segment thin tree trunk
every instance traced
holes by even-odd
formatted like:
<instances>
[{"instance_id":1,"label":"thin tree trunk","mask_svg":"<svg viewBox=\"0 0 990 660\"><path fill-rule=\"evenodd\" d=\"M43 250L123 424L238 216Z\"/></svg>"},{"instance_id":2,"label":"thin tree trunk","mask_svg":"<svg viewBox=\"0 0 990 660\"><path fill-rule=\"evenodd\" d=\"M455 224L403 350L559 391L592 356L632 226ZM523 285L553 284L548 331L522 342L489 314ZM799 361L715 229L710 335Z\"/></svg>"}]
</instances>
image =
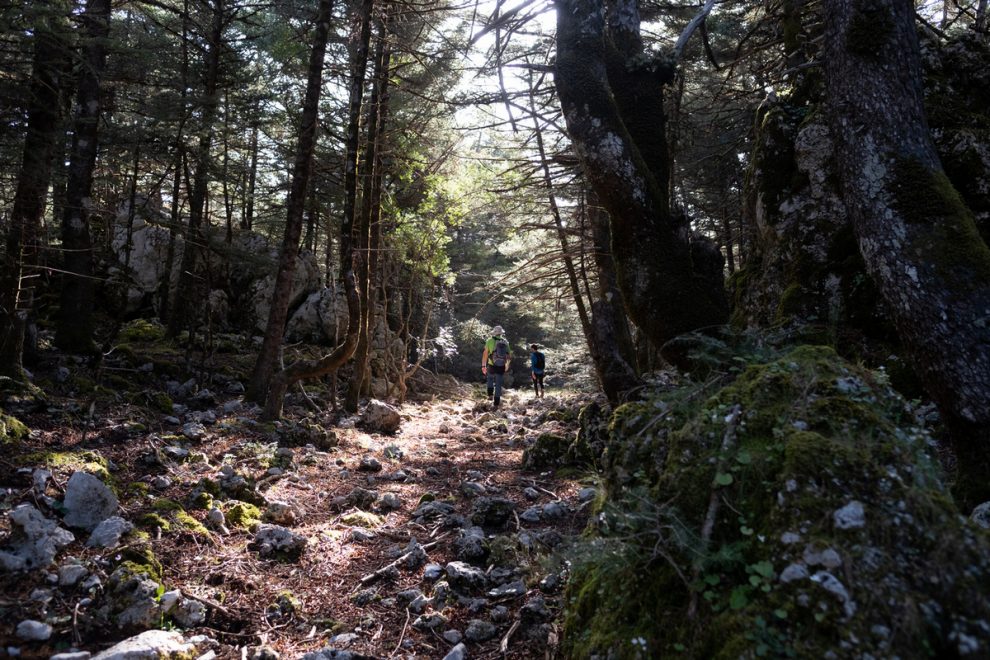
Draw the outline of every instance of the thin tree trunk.
<instances>
[{"instance_id":1,"label":"thin tree trunk","mask_svg":"<svg viewBox=\"0 0 990 660\"><path fill-rule=\"evenodd\" d=\"M826 0L824 5L826 87L845 204L850 213L866 267L892 315L911 362L956 437L960 471L960 492L969 501L990 499L990 361L990 250L978 233L973 216L944 173L933 143L924 111L921 65L913 5L901 0L878 0L867 10L853 0Z\"/></svg>"},{"instance_id":2,"label":"thin tree trunk","mask_svg":"<svg viewBox=\"0 0 990 660\"><path fill-rule=\"evenodd\" d=\"M191 318L205 297L199 282L198 267L204 243L204 236L202 231L209 178L210 153L219 101L217 94L225 12L225 0L214 0L214 10L208 40L208 47L204 56L205 72L201 121L196 156L196 169L189 198L190 214L179 278L178 292L172 303L167 331L169 336L175 337Z\"/></svg>"},{"instance_id":3,"label":"thin tree trunk","mask_svg":"<svg viewBox=\"0 0 990 660\"><path fill-rule=\"evenodd\" d=\"M233 233L233 218L234 206L228 183L229 173L230 150L229 146L230 136L230 111L229 96L225 90L224 97L224 121L222 175L221 176L225 218L225 241L228 245L232 243Z\"/></svg>"},{"instance_id":4,"label":"thin tree trunk","mask_svg":"<svg viewBox=\"0 0 990 660\"><path fill-rule=\"evenodd\" d=\"M81 18L83 27L83 64L78 83L78 97L66 193L66 206L62 220L62 235L65 276L61 294L60 315L55 338L56 345L68 351L88 352L93 350L93 310L94 306L93 257L89 223L89 217L92 211L92 191L93 175L98 152L98 140L101 105L100 83L106 62L106 42L110 29L111 0L88 0L85 11Z\"/></svg>"},{"instance_id":5,"label":"thin tree trunk","mask_svg":"<svg viewBox=\"0 0 990 660\"><path fill-rule=\"evenodd\" d=\"M344 410L355 412L368 377L370 348L374 324L376 296L375 275L377 242L375 236L380 230L380 195L375 194L376 180L380 173L380 161L378 157L381 122L381 103L388 80L386 49L386 38L384 26L380 23L375 55L375 78L368 110L366 146L364 159L365 167L360 223L356 228L355 246L359 253L356 269L361 297L361 314L359 338L353 361L353 370L344 403Z\"/></svg>"},{"instance_id":6,"label":"thin tree trunk","mask_svg":"<svg viewBox=\"0 0 990 660\"><path fill-rule=\"evenodd\" d=\"M287 202L286 224L268 321L264 338L247 390L248 399L261 402L265 400L282 343L291 297L291 288L298 255L303 216L319 125L319 105L325 56L332 11L332 0L321 0L317 13L308 70L306 93L299 128L290 190Z\"/></svg>"},{"instance_id":7,"label":"thin tree trunk","mask_svg":"<svg viewBox=\"0 0 990 660\"><path fill-rule=\"evenodd\" d=\"M24 381L23 359L24 341L28 319L33 306L33 280L39 276L33 269L37 263L37 242L51 175L52 158L58 139L60 96L64 66L66 25L61 3L55 3L44 11L39 10L39 19L34 28L34 49L28 111L27 132L23 148L22 163L11 211L4 263L0 272L0 375Z\"/></svg>"},{"instance_id":8,"label":"thin tree trunk","mask_svg":"<svg viewBox=\"0 0 990 660\"><path fill-rule=\"evenodd\" d=\"M252 130L250 148L251 152L250 165L246 195L246 209L243 220L242 228L248 230L252 230L255 205L256 178L258 163L258 143L259 125L257 121L253 123Z\"/></svg>"}]
</instances>

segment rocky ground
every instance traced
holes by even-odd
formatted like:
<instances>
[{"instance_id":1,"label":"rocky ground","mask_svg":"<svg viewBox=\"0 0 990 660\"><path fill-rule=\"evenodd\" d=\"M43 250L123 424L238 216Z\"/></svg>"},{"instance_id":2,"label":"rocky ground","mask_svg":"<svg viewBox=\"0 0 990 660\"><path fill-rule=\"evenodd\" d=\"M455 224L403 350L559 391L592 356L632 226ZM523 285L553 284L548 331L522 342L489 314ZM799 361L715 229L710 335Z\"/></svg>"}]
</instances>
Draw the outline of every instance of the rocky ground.
<instances>
[{"instance_id":1,"label":"rocky ground","mask_svg":"<svg viewBox=\"0 0 990 660\"><path fill-rule=\"evenodd\" d=\"M282 423L261 424L256 407L243 403L238 380L214 380L210 387L171 381L168 398L150 390L143 393L144 408L133 404L134 397L83 397L63 386L65 397L7 397L3 411L16 415L32 430L24 438L9 417L0 464L0 641L0 657L160 657L236 658L485 657L544 657L557 643L567 541L583 528L596 489L580 476L523 470L523 451L542 434L573 435L578 397L559 394L535 401L529 392L510 391L498 412L491 412L480 387L448 387L445 397L392 409L376 403L351 417L290 407ZM129 655L112 645L126 639L159 655ZM72 382L65 373L53 368L52 379ZM148 405L157 401L162 412L150 415Z\"/></svg>"}]
</instances>

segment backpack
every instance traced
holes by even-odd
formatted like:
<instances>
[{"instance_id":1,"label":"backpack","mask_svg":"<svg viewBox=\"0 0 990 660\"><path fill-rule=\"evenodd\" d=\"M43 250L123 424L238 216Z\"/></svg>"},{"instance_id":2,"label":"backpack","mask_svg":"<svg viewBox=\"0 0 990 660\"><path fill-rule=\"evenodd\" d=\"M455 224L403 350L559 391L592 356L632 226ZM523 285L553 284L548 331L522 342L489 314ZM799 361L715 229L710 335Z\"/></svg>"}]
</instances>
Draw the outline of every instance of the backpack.
<instances>
[{"instance_id":1,"label":"backpack","mask_svg":"<svg viewBox=\"0 0 990 660\"><path fill-rule=\"evenodd\" d=\"M534 353L533 369L539 371L543 371L545 368L545 355L541 352L538 351Z\"/></svg>"},{"instance_id":2,"label":"backpack","mask_svg":"<svg viewBox=\"0 0 990 660\"><path fill-rule=\"evenodd\" d=\"M500 367L504 367L507 360L509 348L508 342L503 338L497 338L494 349L492 353L492 362L494 366Z\"/></svg>"}]
</instances>

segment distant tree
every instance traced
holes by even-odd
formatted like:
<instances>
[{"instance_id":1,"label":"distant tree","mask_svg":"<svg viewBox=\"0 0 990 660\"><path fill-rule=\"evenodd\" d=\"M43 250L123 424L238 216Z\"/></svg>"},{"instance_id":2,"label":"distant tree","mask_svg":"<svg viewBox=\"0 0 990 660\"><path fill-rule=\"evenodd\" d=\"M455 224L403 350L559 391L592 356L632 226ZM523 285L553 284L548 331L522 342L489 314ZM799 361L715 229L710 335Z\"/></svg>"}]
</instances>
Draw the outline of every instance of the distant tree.
<instances>
[{"instance_id":1,"label":"distant tree","mask_svg":"<svg viewBox=\"0 0 990 660\"><path fill-rule=\"evenodd\" d=\"M84 352L93 349L93 322L95 295L93 264L94 258L88 218L93 211L92 198L93 175L98 152L99 124L101 113L101 79L106 61L106 42L110 29L111 0L89 0L82 16L82 35L81 64L78 76L78 89L67 183L65 208L62 220L62 241L65 276L61 293L60 312L55 340L57 345L66 350Z\"/></svg>"}]
</instances>

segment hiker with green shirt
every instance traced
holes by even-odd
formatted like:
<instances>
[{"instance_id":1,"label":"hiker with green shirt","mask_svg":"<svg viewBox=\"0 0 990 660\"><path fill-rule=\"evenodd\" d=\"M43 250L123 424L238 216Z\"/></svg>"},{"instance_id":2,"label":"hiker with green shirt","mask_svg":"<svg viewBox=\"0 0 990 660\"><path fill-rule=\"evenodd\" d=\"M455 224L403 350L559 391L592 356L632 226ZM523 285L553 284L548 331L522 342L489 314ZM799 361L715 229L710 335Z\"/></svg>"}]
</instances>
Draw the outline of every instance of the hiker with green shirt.
<instances>
[{"instance_id":1,"label":"hiker with green shirt","mask_svg":"<svg viewBox=\"0 0 990 660\"><path fill-rule=\"evenodd\" d=\"M504 335L504 330L499 324L492 329L492 335L486 341L482 356L482 373L486 376L488 397L493 400L493 409L498 409L500 402L504 374L508 369L511 359L511 352L509 344Z\"/></svg>"}]
</instances>

